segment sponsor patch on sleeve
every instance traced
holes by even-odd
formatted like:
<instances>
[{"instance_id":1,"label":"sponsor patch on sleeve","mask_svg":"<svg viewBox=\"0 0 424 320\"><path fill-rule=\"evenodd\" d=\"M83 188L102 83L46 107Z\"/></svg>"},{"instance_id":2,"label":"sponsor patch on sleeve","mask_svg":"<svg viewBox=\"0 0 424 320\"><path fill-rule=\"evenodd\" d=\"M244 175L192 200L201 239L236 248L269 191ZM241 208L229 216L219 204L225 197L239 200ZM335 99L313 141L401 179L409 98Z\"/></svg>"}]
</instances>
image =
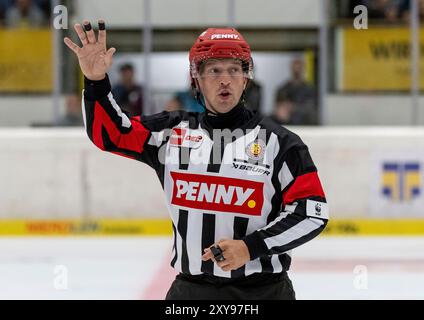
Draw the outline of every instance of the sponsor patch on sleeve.
<instances>
[{"instance_id":1,"label":"sponsor patch on sleeve","mask_svg":"<svg viewBox=\"0 0 424 320\"><path fill-rule=\"evenodd\" d=\"M329 208L327 203L310 200L306 200L306 212L307 216L319 218L324 219L329 219Z\"/></svg>"},{"instance_id":2,"label":"sponsor patch on sleeve","mask_svg":"<svg viewBox=\"0 0 424 320\"><path fill-rule=\"evenodd\" d=\"M198 130L191 130L184 128L173 128L172 133L170 137L170 144L171 146L182 147L192 148L194 149L199 148L202 143L204 139L202 132Z\"/></svg>"}]
</instances>

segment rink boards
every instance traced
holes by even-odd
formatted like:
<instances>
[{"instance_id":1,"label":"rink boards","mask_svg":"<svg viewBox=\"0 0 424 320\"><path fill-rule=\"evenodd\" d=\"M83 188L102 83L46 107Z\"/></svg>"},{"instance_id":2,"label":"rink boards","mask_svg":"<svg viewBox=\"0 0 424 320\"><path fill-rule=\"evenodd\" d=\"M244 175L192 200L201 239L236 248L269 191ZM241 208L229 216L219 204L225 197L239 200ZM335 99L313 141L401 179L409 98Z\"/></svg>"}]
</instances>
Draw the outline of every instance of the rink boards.
<instances>
[{"instance_id":1,"label":"rink boards","mask_svg":"<svg viewBox=\"0 0 424 320\"><path fill-rule=\"evenodd\" d=\"M0 236L74 236L78 235L107 236L142 236L146 235L157 236L172 235L172 225L170 219L133 219L129 220L107 219L100 219L98 220L0 220ZM424 220L420 219L410 219L406 220L398 219L385 220L381 219L348 219L338 220L330 220L330 222L322 235L393 235L397 236L408 235L424 235Z\"/></svg>"}]
</instances>

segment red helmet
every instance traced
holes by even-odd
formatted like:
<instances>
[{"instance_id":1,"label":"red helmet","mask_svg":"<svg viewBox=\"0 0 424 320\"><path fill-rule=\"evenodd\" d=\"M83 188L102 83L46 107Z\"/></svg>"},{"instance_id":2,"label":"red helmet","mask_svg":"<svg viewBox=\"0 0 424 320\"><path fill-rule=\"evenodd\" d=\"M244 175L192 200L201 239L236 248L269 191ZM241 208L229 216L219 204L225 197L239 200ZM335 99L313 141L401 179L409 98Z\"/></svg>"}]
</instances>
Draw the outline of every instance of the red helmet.
<instances>
[{"instance_id":1,"label":"red helmet","mask_svg":"<svg viewBox=\"0 0 424 320\"><path fill-rule=\"evenodd\" d=\"M231 58L240 59L247 67L248 78L252 78L252 65L250 48L248 44L237 30L233 28L209 28L200 35L192 47L189 54L190 68L191 77L196 78L199 66L204 60L215 58L217 59L222 58Z\"/></svg>"}]
</instances>

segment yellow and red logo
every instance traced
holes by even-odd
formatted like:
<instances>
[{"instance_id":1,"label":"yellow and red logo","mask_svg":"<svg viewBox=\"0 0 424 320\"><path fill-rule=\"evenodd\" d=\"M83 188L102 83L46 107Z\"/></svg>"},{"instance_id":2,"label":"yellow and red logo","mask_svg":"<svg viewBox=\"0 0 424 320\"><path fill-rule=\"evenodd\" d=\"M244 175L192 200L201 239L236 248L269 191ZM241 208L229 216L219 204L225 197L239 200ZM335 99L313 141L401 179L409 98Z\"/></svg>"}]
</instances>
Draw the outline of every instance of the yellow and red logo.
<instances>
[{"instance_id":1,"label":"yellow and red logo","mask_svg":"<svg viewBox=\"0 0 424 320\"><path fill-rule=\"evenodd\" d=\"M203 210L238 213L256 216L260 216L263 204L263 183L255 181L206 175L171 172L171 176L173 180L173 191L171 203L175 205L191 208Z\"/></svg>"},{"instance_id":2,"label":"yellow and red logo","mask_svg":"<svg viewBox=\"0 0 424 320\"><path fill-rule=\"evenodd\" d=\"M266 147L265 142L259 139L259 140L249 143L247 147L246 148L246 152L249 158L250 158L257 161L257 160L261 160L264 156L265 149Z\"/></svg>"}]
</instances>

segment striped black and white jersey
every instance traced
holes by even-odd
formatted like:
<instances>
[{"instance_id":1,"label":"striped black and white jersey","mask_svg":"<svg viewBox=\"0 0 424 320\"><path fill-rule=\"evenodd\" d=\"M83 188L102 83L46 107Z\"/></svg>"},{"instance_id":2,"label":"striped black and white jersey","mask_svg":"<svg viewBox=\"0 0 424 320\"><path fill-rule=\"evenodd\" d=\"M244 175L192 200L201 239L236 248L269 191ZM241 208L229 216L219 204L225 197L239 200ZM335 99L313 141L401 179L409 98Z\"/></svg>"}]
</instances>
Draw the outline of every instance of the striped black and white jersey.
<instances>
[{"instance_id":1,"label":"striped black and white jersey","mask_svg":"<svg viewBox=\"0 0 424 320\"><path fill-rule=\"evenodd\" d=\"M144 162L155 170L165 192L173 229L173 249L171 265L179 272L191 275L205 274L229 278L243 277L256 273L278 273L288 270L291 262L291 250L317 236L326 226L328 219L328 207L318 174L307 147L299 137L267 117L256 114L238 128L228 133L217 132L204 121L205 113L165 112L153 115L129 118L118 106L111 93L109 79L94 82L86 80L83 103L83 116L88 136L96 146L103 150ZM202 261L203 250L222 239L244 239L252 259L239 269L226 272L211 261Z\"/></svg>"}]
</instances>

